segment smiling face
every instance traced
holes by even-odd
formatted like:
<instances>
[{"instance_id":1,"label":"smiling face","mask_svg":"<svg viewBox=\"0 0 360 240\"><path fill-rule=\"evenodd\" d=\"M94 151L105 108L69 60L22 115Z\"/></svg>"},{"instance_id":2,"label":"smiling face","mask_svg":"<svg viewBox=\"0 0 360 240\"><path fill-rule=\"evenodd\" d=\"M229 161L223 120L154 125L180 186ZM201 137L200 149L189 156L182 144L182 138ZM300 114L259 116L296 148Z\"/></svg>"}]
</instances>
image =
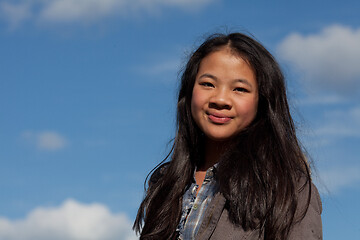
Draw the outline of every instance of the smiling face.
<instances>
[{"instance_id":1,"label":"smiling face","mask_svg":"<svg viewBox=\"0 0 360 240\"><path fill-rule=\"evenodd\" d=\"M258 88L254 72L249 64L244 59L237 55L228 48L225 47L220 50L213 52L208 55L201 61L194 85L193 90L191 104L191 112L194 120L198 126L209 139L217 141L225 141L230 139L235 136L250 124L255 117L257 112L258 98Z\"/></svg>"}]
</instances>

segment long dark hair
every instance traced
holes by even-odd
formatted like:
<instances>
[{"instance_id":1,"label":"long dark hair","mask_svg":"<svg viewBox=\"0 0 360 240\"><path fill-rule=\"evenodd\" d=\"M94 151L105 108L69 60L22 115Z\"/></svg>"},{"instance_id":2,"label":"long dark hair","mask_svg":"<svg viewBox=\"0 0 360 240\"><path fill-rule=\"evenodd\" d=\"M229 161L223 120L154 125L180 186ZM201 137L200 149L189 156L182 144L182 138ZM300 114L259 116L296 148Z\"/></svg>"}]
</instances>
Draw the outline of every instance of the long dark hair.
<instances>
[{"instance_id":1,"label":"long dark hair","mask_svg":"<svg viewBox=\"0 0 360 240\"><path fill-rule=\"evenodd\" d=\"M133 228L140 233L140 239L173 239L180 218L182 197L187 186L192 179L195 166L201 165L204 142L204 136L193 120L191 113L191 105L192 91L200 63L208 54L217 51L226 46L247 61L254 70L258 86L259 98L257 115L249 127L242 131L234 140L229 150L222 156L217 169L217 178L221 192L227 200L226 204L231 222L246 230L259 228L264 239L286 239L292 225L296 220L298 180L302 177L309 186L308 206L310 198L310 176L308 166L300 144L296 136L295 127L289 109L284 78L279 66L271 54L257 41L241 33L232 33L227 35L217 34L210 36L191 56L182 75L177 105L177 131L172 150L169 155L171 160L165 165L158 165L149 182L145 197L140 206Z\"/></svg>"}]
</instances>

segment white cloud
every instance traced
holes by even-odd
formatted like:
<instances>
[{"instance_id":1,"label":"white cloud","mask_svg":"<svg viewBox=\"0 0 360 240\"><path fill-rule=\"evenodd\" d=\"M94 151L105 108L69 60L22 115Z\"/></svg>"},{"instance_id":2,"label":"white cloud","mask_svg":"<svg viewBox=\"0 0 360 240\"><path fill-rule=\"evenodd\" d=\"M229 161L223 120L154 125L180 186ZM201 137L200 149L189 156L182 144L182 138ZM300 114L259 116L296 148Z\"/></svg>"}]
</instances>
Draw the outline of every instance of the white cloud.
<instances>
[{"instance_id":1,"label":"white cloud","mask_svg":"<svg viewBox=\"0 0 360 240\"><path fill-rule=\"evenodd\" d=\"M68 141L61 135L60 134L53 131L34 132L32 131L26 131L21 134L21 135L23 139L36 146L38 149L43 150L54 151L62 149L66 146Z\"/></svg>"},{"instance_id":2,"label":"white cloud","mask_svg":"<svg viewBox=\"0 0 360 240\"><path fill-rule=\"evenodd\" d=\"M321 193L337 194L341 189L357 185L360 183L360 166L355 166L347 167L341 166L339 167L325 170L319 172L319 178L315 178L316 184Z\"/></svg>"},{"instance_id":3,"label":"white cloud","mask_svg":"<svg viewBox=\"0 0 360 240\"><path fill-rule=\"evenodd\" d=\"M353 29L349 27L338 25L333 25L323 29L320 33L305 35L298 33L293 33L288 36L279 44L278 49L279 56L283 59L291 63L299 70L305 74L304 81L312 87L318 87L336 92L345 93L355 93L359 91L360 81L360 29Z\"/></svg>"},{"instance_id":4,"label":"white cloud","mask_svg":"<svg viewBox=\"0 0 360 240\"><path fill-rule=\"evenodd\" d=\"M190 10L198 9L215 0L199 0L195 1L189 0L100 0L34 0L20 0L16 3L12 3L8 0L1 3L0 10L7 12L6 19L14 21L16 20L17 24L26 18L19 18L19 11L9 11L9 9L23 9L23 16L33 16L33 19L43 23L56 22L87 22L97 20L111 15L126 16L136 13L147 13L158 12L165 7L170 7L179 8L192 11Z\"/></svg>"},{"instance_id":5,"label":"white cloud","mask_svg":"<svg viewBox=\"0 0 360 240\"><path fill-rule=\"evenodd\" d=\"M55 21L59 22L66 21L81 21L85 20L96 19L113 13L122 8L126 7L128 1L120 0L101 0L103 1L95 0L51 0L53 1L44 2L43 8L40 12L40 19L47 21Z\"/></svg>"},{"instance_id":6,"label":"white cloud","mask_svg":"<svg viewBox=\"0 0 360 240\"><path fill-rule=\"evenodd\" d=\"M83 204L71 199L65 201L60 207L39 207L31 211L24 219L14 220L10 220L0 216L0 239L5 240L65 240L116 240L133 240L137 239L131 228L132 224L125 214L112 214L107 207L101 204Z\"/></svg>"}]
</instances>

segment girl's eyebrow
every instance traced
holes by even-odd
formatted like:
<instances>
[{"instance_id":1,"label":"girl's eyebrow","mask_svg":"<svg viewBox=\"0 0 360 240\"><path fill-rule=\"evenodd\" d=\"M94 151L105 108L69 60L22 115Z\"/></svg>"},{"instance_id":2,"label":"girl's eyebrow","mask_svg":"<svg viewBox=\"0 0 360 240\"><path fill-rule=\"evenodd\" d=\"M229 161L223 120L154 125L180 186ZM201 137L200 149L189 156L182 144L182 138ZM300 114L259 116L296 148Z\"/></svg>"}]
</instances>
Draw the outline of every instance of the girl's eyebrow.
<instances>
[{"instance_id":1,"label":"girl's eyebrow","mask_svg":"<svg viewBox=\"0 0 360 240\"><path fill-rule=\"evenodd\" d=\"M199 79L204 78L210 78L216 81L219 79L217 77L213 75L208 73L206 73L202 74L199 78Z\"/></svg>"},{"instance_id":2,"label":"girl's eyebrow","mask_svg":"<svg viewBox=\"0 0 360 240\"><path fill-rule=\"evenodd\" d=\"M213 75L208 73L206 73L202 74L199 78L199 79L204 78L210 78L214 80L214 81L218 81L218 78L217 77ZM243 83L249 86L250 87L252 87L252 83L251 85L246 79L235 79L231 82L238 82Z\"/></svg>"}]
</instances>

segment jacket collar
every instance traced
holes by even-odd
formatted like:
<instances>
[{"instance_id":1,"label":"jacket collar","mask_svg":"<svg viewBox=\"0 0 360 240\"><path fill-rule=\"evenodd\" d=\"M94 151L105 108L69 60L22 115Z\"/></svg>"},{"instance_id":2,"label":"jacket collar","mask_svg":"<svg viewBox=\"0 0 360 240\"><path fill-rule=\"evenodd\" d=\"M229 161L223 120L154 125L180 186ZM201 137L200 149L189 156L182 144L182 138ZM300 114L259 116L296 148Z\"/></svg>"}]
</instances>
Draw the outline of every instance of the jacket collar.
<instances>
[{"instance_id":1,"label":"jacket collar","mask_svg":"<svg viewBox=\"0 0 360 240\"><path fill-rule=\"evenodd\" d=\"M221 193L217 192L211 202L207 209L203 220L201 224L197 234L195 238L197 240L205 240L209 239L215 228L219 220L225 205L226 200L224 196Z\"/></svg>"}]
</instances>

